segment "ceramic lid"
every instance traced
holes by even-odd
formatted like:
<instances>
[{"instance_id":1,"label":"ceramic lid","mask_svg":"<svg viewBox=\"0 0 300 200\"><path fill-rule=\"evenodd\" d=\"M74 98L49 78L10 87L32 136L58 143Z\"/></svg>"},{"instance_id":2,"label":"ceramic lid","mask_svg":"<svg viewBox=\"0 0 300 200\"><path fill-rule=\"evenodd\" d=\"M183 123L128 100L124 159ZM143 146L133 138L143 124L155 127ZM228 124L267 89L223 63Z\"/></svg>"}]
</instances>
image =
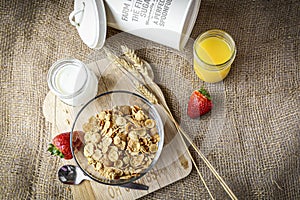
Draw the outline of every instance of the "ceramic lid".
<instances>
[{"instance_id":1,"label":"ceramic lid","mask_svg":"<svg viewBox=\"0 0 300 200\"><path fill-rule=\"evenodd\" d=\"M69 16L70 23L76 27L81 38L85 44L89 47L94 49L98 49L102 48L105 42L106 36L107 26L105 9L104 5L103 0L74 0L74 10Z\"/></svg>"}]
</instances>

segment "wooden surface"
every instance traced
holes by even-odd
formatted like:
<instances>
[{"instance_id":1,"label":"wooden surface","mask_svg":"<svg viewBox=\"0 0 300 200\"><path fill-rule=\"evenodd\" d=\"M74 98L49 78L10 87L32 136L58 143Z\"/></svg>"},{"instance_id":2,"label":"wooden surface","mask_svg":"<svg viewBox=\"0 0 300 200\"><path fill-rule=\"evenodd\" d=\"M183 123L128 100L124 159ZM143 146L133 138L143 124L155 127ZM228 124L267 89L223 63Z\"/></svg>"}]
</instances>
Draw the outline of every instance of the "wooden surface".
<instances>
[{"instance_id":1,"label":"wooden surface","mask_svg":"<svg viewBox=\"0 0 300 200\"><path fill-rule=\"evenodd\" d=\"M135 190L113 186L109 186L91 181L85 181L79 185L72 187L74 199L87 199L91 200L96 199L135 199L141 197L181 179L187 176L191 172L192 164L180 137L177 133L176 129L171 121L167 116L160 105L155 106L158 110L164 123L165 138L164 147L158 161L152 170L136 182L148 185L150 190L146 191ZM72 107L63 103L53 94L49 92L44 101L43 110L44 115L47 121L51 122L52 126L52 137L62 132L69 132L76 114L80 109L80 107ZM88 65L91 70L96 74L99 79L98 90L98 94L106 91L119 89L137 92L130 79L126 76L112 64L107 60L101 60ZM150 81L149 83L157 96L158 96L162 104L166 105L162 92L156 84ZM75 163L75 161L63 161L66 163Z\"/></svg>"}]
</instances>

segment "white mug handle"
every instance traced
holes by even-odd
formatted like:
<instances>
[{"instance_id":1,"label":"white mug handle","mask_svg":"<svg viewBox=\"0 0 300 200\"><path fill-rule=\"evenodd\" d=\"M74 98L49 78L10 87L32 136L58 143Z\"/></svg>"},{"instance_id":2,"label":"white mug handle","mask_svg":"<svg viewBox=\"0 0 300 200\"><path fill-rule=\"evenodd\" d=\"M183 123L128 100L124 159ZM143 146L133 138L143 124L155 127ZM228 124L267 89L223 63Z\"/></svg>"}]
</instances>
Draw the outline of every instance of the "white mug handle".
<instances>
[{"instance_id":1,"label":"white mug handle","mask_svg":"<svg viewBox=\"0 0 300 200\"><path fill-rule=\"evenodd\" d=\"M75 10L70 13L69 18L70 23L74 26L78 27L80 26L81 18L82 20L82 15L84 11L85 5L84 1L83 3L83 8L79 10ZM76 15L80 14L81 14L79 22L76 22L75 17Z\"/></svg>"}]
</instances>

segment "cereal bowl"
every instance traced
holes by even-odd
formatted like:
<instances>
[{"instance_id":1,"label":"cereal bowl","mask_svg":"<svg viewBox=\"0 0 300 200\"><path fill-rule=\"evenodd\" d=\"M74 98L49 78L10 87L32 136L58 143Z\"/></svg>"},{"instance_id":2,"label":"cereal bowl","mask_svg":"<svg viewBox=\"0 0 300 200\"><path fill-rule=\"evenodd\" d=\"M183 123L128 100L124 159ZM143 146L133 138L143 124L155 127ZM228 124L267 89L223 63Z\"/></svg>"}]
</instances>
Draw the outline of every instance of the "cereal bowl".
<instances>
[{"instance_id":1,"label":"cereal bowl","mask_svg":"<svg viewBox=\"0 0 300 200\"><path fill-rule=\"evenodd\" d=\"M127 91L109 91L94 98L84 105L77 115L72 126L70 141L73 157L83 172L93 180L100 183L111 185L120 185L135 181L147 173L156 163L162 151L164 139L164 131L162 121L154 105L140 95ZM82 143L79 149L74 148L72 138L75 131L79 133L79 137Z\"/></svg>"}]
</instances>

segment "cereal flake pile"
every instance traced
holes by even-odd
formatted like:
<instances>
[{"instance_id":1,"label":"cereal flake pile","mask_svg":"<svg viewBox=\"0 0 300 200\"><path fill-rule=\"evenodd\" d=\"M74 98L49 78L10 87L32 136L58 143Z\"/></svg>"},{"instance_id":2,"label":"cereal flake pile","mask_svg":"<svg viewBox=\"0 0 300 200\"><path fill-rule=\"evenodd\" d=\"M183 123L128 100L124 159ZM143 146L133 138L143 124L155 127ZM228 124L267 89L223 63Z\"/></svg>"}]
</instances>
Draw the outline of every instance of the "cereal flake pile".
<instances>
[{"instance_id":1,"label":"cereal flake pile","mask_svg":"<svg viewBox=\"0 0 300 200\"><path fill-rule=\"evenodd\" d=\"M99 172L100 176L104 177L111 180L118 179L128 179L138 175L144 170L148 168L152 161L158 149L158 143L160 140L155 120L151 119L139 106L132 106L125 105L121 106L116 106L111 110L105 110L96 115L91 117L88 122L83 125L83 129L85 133L84 140L85 140L84 155L88 160L88 164L93 166L95 170Z\"/></svg>"}]
</instances>

